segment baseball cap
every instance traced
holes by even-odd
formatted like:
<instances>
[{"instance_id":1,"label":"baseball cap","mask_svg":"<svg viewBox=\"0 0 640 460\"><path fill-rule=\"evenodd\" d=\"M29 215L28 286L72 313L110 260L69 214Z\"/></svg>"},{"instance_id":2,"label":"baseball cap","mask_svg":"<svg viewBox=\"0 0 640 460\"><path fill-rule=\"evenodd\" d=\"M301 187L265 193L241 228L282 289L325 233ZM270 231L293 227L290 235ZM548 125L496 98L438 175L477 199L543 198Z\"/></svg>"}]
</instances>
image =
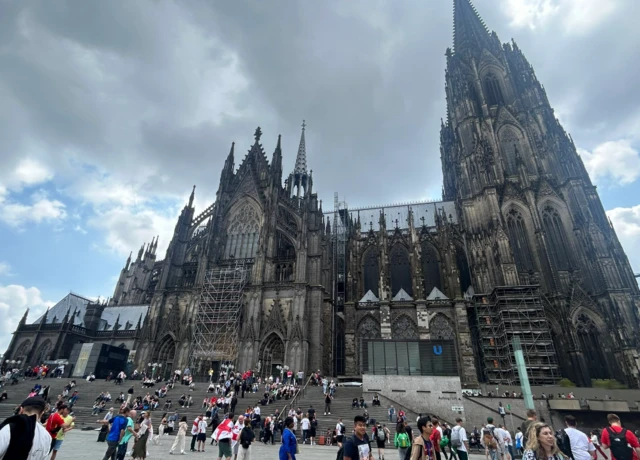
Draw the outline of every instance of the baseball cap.
<instances>
[{"instance_id":1,"label":"baseball cap","mask_svg":"<svg viewBox=\"0 0 640 460\"><path fill-rule=\"evenodd\" d=\"M26 399L25 399L21 405L21 407L25 408L28 407L32 407L38 409L42 411L44 410L46 406L46 402L42 397L38 396L33 396L35 397L30 397Z\"/></svg>"}]
</instances>

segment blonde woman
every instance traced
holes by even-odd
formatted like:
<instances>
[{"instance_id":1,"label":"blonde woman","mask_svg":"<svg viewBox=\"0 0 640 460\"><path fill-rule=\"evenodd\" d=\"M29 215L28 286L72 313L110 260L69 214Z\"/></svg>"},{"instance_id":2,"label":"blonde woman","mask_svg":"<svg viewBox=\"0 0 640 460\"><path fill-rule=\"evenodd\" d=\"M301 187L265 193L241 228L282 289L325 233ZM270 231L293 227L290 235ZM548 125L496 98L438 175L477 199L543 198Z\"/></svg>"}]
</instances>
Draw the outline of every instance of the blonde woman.
<instances>
[{"instance_id":1,"label":"blonde woman","mask_svg":"<svg viewBox=\"0 0 640 460\"><path fill-rule=\"evenodd\" d=\"M176 438L169 452L171 454L173 454L175 450L179 445L180 448L180 453L183 454L185 453L185 438L188 426L187 423L187 417L183 416L180 420Z\"/></svg>"},{"instance_id":2,"label":"blonde woman","mask_svg":"<svg viewBox=\"0 0 640 460\"><path fill-rule=\"evenodd\" d=\"M558 448L553 431L549 425L537 422L531 425L527 434L527 443L526 448L523 454L522 460L563 460L565 458Z\"/></svg>"}]
</instances>

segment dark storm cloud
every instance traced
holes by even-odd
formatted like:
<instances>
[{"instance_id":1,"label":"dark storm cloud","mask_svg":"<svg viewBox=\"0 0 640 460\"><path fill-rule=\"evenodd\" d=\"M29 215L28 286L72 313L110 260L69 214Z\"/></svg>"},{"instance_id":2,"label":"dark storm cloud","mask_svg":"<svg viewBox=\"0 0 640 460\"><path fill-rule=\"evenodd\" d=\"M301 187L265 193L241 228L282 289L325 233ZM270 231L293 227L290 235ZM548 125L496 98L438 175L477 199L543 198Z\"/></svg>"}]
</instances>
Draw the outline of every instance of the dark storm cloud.
<instances>
[{"instance_id":1,"label":"dark storm cloud","mask_svg":"<svg viewBox=\"0 0 640 460\"><path fill-rule=\"evenodd\" d=\"M120 176L135 178L144 170L149 193L182 194L195 182L207 197L215 192L221 166L232 141L236 141L236 165L250 146L255 126L262 125L264 146L269 158L279 133L283 133L285 176L293 166L301 120L306 118L308 163L314 171L315 190L327 201L336 190L353 205L375 204L438 196L440 188L439 132L440 118L445 116L444 89L444 53L452 38L452 1L339 2L229 0L212 2L75 1L8 3L0 19L0 136L7 140L0 145L0 167L26 152L34 141L39 148L31 150L43 161L60 168L69 154ZM514 37L538 72L553 104L563 108L563 117L578 144L587 148L606 141L638 114L640 93L627 91L636 86L640 52L635 45L640 37L628 8L638 8L629 0L605 21L587 33L571 33L559 17L536 29L511 29L496 0L474 1L489 28L495 28L504 42Z\"/></svg>"}]
</instances>

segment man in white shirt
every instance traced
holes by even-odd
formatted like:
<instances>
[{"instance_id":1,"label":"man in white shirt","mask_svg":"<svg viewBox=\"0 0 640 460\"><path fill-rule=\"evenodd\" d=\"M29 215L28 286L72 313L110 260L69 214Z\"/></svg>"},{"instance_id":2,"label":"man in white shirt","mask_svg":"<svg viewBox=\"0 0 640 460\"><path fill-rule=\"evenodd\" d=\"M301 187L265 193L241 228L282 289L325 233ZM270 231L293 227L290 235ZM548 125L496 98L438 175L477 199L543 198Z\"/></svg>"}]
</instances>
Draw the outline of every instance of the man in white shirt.
<instances>
[{"instance_id":1,"label":"man in white shirt","mask_svg":"<svg viewBox=\"0 0 640 460\"><path fill-rule=\"evenodd\" d=\"M499 431L499 436L502 440L504 458L508 460L512 460L513 458L512 444L513 444L510 433L505 428L501 423L495 431Z\"/></svg>"},{"instance_id":2,"label":"man in white shirt","mask_svg":"<svg viewBox=\"0 0 640 460\"><path fill-rule=\"evenodd\" d=\"M302 438L302 443L305 444L310 426L310 422L307 416L303 416L305 417L301 420Z\"/></svg>"},{"instance_id":3,"label":"man in white shirt","mask_svg":"<svg viewBox=\"0 0 640 460\"><path fill-rule=\"evenodd\" d=\"M595 456L595 452L596 450L594 446L589 440L586 434L576 429L577 423L575 418L568 414L565 418L565 423L567 427L564 430L569 438L571 451L574 460L592 460Z\"/></svg>"},{"instance_id":4,"label":"man in white shirt","mask_svg":"<svg viewBox=\"0 0 640 460\"><path fill-rule=\"evenodd\" d=\"M336 427L336 440L339 447L341 447L343 443L344 435L343 429L345 428L342 422L342 418L339 418Z\"/></svg>"},{"instance_id":5,"label":"man in white shirt","mask_svg":"<svg viewBox=\"0 0 640 460\"><path fill-rule=\"evenodd\" d=\"M254 414L259 415L260 417L261 413L261 410L259 405L256 405L254 408Z\"/></svg>"},{"instance_id":6,"label":"man in white shirt","mask_svg":"<svg viewBox=\"0 0 640 460\"><path fill-rule=\"evenodd\" d=\"M25 399L20 408L20 414L6 419L0 426L0 459L11 460L16 459L39 460L45 460L49 454L52 440L49 434L39 421L45 409L46 404L43 398L37 396Z\"/></svg>"},{"instance_id":7,"label":"man in white shirt","mask_svg":"<svg viewBox=\"0 0 640 460\"><path fill-rule=\"evenodd\" d=\"M456 451L460 459L461 460L468 460L468 440L465 428L462 425L462 418L456 418L456 423L457 425L452 428L452 432L451 436L452 446ZM459 439L460 444L456 446L452 444L455 439Z\"/></svg>"},{"instance_id":8,"label":"man in white shirt","mask_svg":"<svg viewBox=\"0 0 640 460\"><path fill-rule=\"evenodd\" d=\"M239 415L238 419L234 425L234 432L238 432L239 433L244 427L244 422L245 418L244 415ZM236 459L238 455L239 452L240 442L236 442L233 446L234 459Z\"/></svg>"}]
</instances>

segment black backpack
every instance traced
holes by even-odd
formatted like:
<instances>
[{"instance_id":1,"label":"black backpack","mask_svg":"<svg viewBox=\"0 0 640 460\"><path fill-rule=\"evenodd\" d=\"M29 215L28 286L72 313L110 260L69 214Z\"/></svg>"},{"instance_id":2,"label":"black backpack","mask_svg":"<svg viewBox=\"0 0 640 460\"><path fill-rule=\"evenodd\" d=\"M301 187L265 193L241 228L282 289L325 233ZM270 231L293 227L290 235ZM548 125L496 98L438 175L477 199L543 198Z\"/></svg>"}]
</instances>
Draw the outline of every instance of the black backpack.
<instances>
[{"instance_id":1,"label":"black backpack","mask_svg":"<svg viewBox=\"0 0 640 460\"><path fill-rule=\"evenodd\" d=\"M569 458L573 459L573 456L571 446L570 439L568 435L564 429L561 429L556 435L556 441L559 448L564 455Z\"/></svg>"},{"instance_id":2,"label":"black backpack","mask_svg":"<svg viewBox=\"0 0 640 460\"><path fill-rule=\"evenodd\" d=\"M632 447L628 443L626 437L627 429L623 428L621 432L617 433L609 427L605 429L608 431L610 440L610 450L613 457L617 460L632 460L633 456L633 451Z\"/></svg>"},{"instance_id":3,"label":"black backpack","mask_svg":"<svg viewBox=\"0 0 640 460\"><path fill-rule=\"evenodd\" d=\"M343 444L339 449L337 453L336 460L343 460L344 456L344 448L346 444L346 442L354 442L354 440L352 436L350 439L343 443Z\"/></svg>"}]
</instances>

